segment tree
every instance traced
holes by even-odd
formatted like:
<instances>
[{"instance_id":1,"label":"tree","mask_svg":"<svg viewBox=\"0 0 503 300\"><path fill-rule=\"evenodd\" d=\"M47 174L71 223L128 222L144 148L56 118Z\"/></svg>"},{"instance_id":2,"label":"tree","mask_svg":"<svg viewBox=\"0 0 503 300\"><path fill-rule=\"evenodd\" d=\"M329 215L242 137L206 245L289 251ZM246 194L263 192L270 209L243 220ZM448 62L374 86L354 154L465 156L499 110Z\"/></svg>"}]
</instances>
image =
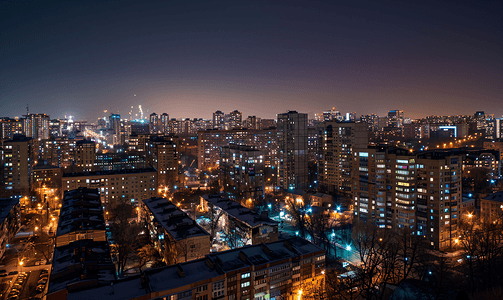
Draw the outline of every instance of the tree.
<instances>
[{"instance_id":1,"label":"tree","mask_svg":"<svg viewBox=\"0 0 503 300\"><path fill-rule=\"evenodd\" d=\"M34 248L36 252L41 254L45 258L46 262L50 262L52 255L52 251L54 247L54 238L50 236L42 230L37 237L34 246Z\"/></svg>"},{"instance_id":2,"label":"tree","mask_svg":"<svg viewBox=\"0 0 503 300\"><path fill-rule=\"evenodd\" d=\"M307 229L306 218L306 213L311 203L310 198L307 194L301 198L287 197L286 202L288 211L292 218L295 225L298 229L300 238L306 238Z\"/></svg>"},{"instance_id":3,"label":"tree","mask_svg":"<svg viewBox=\"0 0 503 300\"><path fill-rule=\"evenodd\" d=\"M222 236L225 240L227 245L230 249L234 249L245 246L250 243L251 237L247 230L242 228L237 224L230 220L222 233Z\"/></svg>"},{"instance_id":4,"label":"tree","mask_svg":"<svg viewBox=\"0 0 503 300\"><path fill-rule=\"evenodd\" d=\"M460 233L459 242L466 255L466 263L468 267L470 291L473 297L476 290L483 290L500 286L503 278L503 273L501 270L503 266L503 225L501 215L492 222L489 220L480 219L472 215L462 215L459 221L459 231Z\"/></svg>"},{"instance_id":5,"label":"tree","mask_svg":"<svg viewBox=\"0 0 503 300\"><path fill-rule=\"evenodd\" d=\"M210 236L210 243L212 243L215 237L217 232L219 231L220 225L220 221L223 215L224 215L224 211L221 209L216 209L215 205L210 205L208 212L208 217L209 221L207 226L209 230Z\"/></svg>"},{"instance_id":6,"label":"tree","mask_svg":"<svg viewBox=\"0 0 503 300\"><path fill-rule=\"evenodd\" d=\"M167 265L171 265L176 264L178 263L179 257L185 256L187 254L187 250L186 243L183 241L178 241L174 240L169 237L165 237L164 241L165 243L165 250L163 253L164 259Z\"/></svg>"},{"instance_id":7,"label":"tree","mask_svg":"<svg viewBox=\"0 0 503 300\"><path fill-rule=\"evenodd\" d=\"M119 277L122 277L127 263L132 254L133 250L135 250L135 243L142 228L139 224L131 220L134 216L133 211L133 207L127 204L119 204L110 209L111 216L110 220L114 221L110 224L110 228L112 235L113 245L117 253L117 260Z\"/></svg>"},{"instance_id":8,"label":"tree","mask_svg":"<svg viewBox=\"0 0 503 300\"><path fill-rule=\"evenodd\" d=\"M159 253L151 244L147 244L136 250L139 261L137 265L138 270L141 272L142 267L146 266L149 262L155 262L159 260Z\"/></svg>"}]
</instances>

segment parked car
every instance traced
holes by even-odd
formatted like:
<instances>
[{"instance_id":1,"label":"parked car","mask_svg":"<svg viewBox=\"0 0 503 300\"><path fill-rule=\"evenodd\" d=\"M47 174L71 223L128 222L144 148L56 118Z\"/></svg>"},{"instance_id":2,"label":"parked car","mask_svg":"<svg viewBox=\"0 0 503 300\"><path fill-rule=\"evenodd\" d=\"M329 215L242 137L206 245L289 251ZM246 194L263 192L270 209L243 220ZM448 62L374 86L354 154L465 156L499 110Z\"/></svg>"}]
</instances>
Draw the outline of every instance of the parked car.
<instances>
[{"instance_id":1,"label":"parked car","mask_svg":"<svg viewBox=\"0 0 503 300\"><path fill-rule=\"evenodd\" d=\"M17 275L18 273L18 271L12 271L7 274L9 275Z\"/></svg>"}]
</instances>

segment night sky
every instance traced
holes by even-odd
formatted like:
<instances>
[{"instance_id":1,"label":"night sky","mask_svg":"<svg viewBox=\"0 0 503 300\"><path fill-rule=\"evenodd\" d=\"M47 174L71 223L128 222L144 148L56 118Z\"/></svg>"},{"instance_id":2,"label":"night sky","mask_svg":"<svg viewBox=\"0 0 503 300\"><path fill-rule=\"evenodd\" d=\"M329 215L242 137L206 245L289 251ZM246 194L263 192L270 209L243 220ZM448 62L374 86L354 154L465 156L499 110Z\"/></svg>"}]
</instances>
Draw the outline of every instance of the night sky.
<instances>
[{"instance_id":1,"label":"night sky","mask_svg":"<svg viewBox=\"0 0 503 300\"><path fill-rule=\"evenodd\" d=\"M87 1L62 2L48 1L3 1L0 6L0 116L22 116L28 103L31 113L46 113L55 118L73 114L77 119L94 119L104 115L103 110L127 116L131 105L142 105L145 112L169 113L170 117L209 118L216 109L227 113L235 109L242 110L244 119L248 114L270 119L287 110L296 110L313 114L334 107L343 112L356 111L358 115L373 112L384 116L389 109L404 109L406 117L415 118L435 114L449 115L468 114L481 110L499 117L503 115L503 5L501 1L446 2L412 1L268 1L115 1L111 2Z\"/></svg>"}]
</instances>

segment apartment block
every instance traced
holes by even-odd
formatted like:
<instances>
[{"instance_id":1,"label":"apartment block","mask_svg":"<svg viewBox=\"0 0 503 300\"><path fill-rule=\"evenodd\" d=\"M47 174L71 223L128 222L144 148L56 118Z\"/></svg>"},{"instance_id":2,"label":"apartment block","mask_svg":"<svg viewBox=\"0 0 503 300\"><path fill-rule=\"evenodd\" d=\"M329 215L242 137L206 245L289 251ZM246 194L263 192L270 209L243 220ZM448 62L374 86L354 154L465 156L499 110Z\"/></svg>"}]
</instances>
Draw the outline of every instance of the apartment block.
<instances>
[{"instance_id":1,"label":"apartment block","mask_svg":"<svg viewBox=\"0 0 503 300\"><path fill-rule=\"evenodd\" d=\"M249 244L257 244L274 241L278 240L278 223L265 215L260 215L254 211L247 208L223 195L204 195L200 197L200 209L203 211L207 211L212 208L217 211L222 210L224 213L224 217L221 224L229 230L236 232L239 232L239 240L236 244L239 246L243 246Z\"/></svg>"},{"instance_id":2,"label":"apartment block","mask_svg":"<svg viewBox=\"0 0 503 300\"><path fill-rule=\"evenodd\" d=\"M352 165L354 149L359 148L366 148L369 143L367 126L365 123L343 122L324 122L321 128L319 151L321 155L318 167L318 185L320 190L325 192L351 195L352 187L351 183L352 179Z\"/></svg>"},{"instance_id":3,"label":"apartment block","mask_svg":"<svg viewBox=\"0 0 503 300\"><path fill-rule=\"evenodd\" d=\"M18 199L10 198L0 198L0 258L2 258L5 252L7 245L11 239L15 236L18 231L20 227L20 203Z\"/></svg>"},{"instance_id":4,"label":"apartment block","mask_svg":"<svg viewBox=\"0 0 503 300\"><path fill-rule=\"evenodd\" d=\"M104 286L96 288L69 291L65 298L58 299L108 299L112 300L127 299L168 299L172 300L191 299L198 300L221 299L229 300L248 299L267 299L271 300L288 299L298 299L305 288L322 286L324 280L325 260L325 254L323 249L303 239L297 237L274 242L248 246L238 249L209 254L200 259L174 265L144 271L143 275L119 281L114 282L113 286Z\"/></svg>"},{"instance_id":5,"label":"apartment block","mask_svg":"<svg viewBox=\"0 0 503 300\"><path fill-rule=\"evenodd\" d=\"M502 220L503 214L503 192L497 192L487 196L480 201L480 216L483 221L488 222L497 222Z\"/></svg>"},{"instance_id":6,"label":"apartment block","mask_svg":"<svg viewBox=\"0 0 503 300\"><path fill-rule=\"evenodd\" d=\"M140 207L140 217L146 224L152 240L156 248L162 257L164 262L168 264L173 264L185 262L201 258L210 253L210 235L184 212L167 199L156 197L152 197L142 201Z\"/></svg>"},{"instance_id":7,"label":"apartment block","mask_svg":"<svg viewBox=\"0 0 503 300\"><path fill-rule=\"evenodd\" d=\"M222 159L220 165L221 176L224 189L240 195L244 198L251 198L262 197L264 194L264 157L263 152L252 147L237 145L230 145L222 148Z\"/></svg>"},{"instance_id":8,"label":"apartment block","mask_svg":"<svg viewBox=\"0 0 503 300\"><path fill-rule=\"evenodd\" d=\"M135 169L112 171L69 173L64 173L62 179L62 192L75 189L80 187L95 188L99 190L101 201L103 206L107 206L112 203L128 203L135 206L143 199L149 198L157 195L157 171L152 168L147 168L143 169Z\"/></svg>"},{"instance_id":9,"label":"apartment block","mask_svg":"<svg viewBox=\"0 0 503 300\"><path fill-rule=\"evenodd\" d=\"M294 111L290 111L287 113L277 115L277 129L278 161L278 186L285 190L307 189L309 187L308 170L308 141L307 114L301 113Z\"/></svg>"},{"instance_id":10,"label":"apartment block","mask_svg":"<svg viewBox=\"0 0 503 300\"><path fill-rule=\"evenodd\" d=\"M105 227L105 223L98 189L79 188L65 192L63 199L56 236L55 247L65 246L74 241L81 240L106 241Z\"/></svg>"},{"instance_id":11,"label":"apartment block","mask_svg":"<svg viewBox=\"0 0 503 300\"><path fill-rule=\"evenodd\" d=\"M222 156L221 148L232 144L248 146L263 151L264 157L264 167L277 172L277 157L278 153L277 142L277 132L275 128L262 130L243 129L225 130L207 130L198 132L198 169L201 170L218 167Z\"/></svg>"},{"instance_id":12,"label":"apartment block","mask_svg":"<svg viewBox=\"0 0 503 300\"><path fill-rule=\"evenodd\" d=\"M442 250L450 248L457 231L457 223L461 198L461 164L462 156L439 150L414 153L401 148L384 146L356 149L353 164L355 171L353 178L354 217L359 220L373 223L381 228L396 229L407 228L416 234L428 238L433 248Z\"/></svg>"},{"instance_id":13,"label":"apartment block","mask_svg":"<svg viewBox=\"0 0 503 300\"><path fill-rule=\"evenodd\" d=\"M31 187L31 176L34 154L34 149L33 139L31 138L19 135L14 135L13 139L4 142L4 146L3 165L2 164L4 178L3 179L4 187L6 195L11 196L15 195L16 196L27 195Z\"/></svg>"}]
</instances>

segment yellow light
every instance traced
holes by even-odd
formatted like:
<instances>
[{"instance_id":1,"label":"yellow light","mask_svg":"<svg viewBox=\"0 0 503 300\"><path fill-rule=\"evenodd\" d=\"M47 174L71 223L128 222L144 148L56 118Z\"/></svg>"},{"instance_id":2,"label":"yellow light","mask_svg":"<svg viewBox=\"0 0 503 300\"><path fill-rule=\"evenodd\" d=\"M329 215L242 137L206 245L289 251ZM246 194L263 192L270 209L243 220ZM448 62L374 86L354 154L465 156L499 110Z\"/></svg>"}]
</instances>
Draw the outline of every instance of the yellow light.
<instances>
[{"instance_id":1,"label":"yellow light","mask_svg":"<svg viewBox=\"0 0 503 300\"><path fill-rule=\"evenodd\" d=\"M35 227L35 230L38 230L38 227Z\"/></svg>"},{"instance_id":2,"label":"yellow light","mask_svg":"<svg viewBox=\"0 0 503 300\"><path fill-rule=\"evenodd\" d=\"M472 218L473 216L470 212L468 215L469 218Z\"/></svg>"},{"instance_id":3,"label":"yellow light","mask_svg":"<svg viewBox=\"0 0 503 300\"><path fill-rule=\"evenodd\" d=\"M21 266L25 263L22 261L20 261L19 264Z\"/></svg>"},{"instance_id":4,"label":"yellow light","mask_svg":"<svg viewBox=\"0 0 503 300\"><path fill-rule=\"evenodd\" d=\"M456 244L460 242L459 241L458 239L455 239L455 242Z\"/></svg>"}]
</instances>

